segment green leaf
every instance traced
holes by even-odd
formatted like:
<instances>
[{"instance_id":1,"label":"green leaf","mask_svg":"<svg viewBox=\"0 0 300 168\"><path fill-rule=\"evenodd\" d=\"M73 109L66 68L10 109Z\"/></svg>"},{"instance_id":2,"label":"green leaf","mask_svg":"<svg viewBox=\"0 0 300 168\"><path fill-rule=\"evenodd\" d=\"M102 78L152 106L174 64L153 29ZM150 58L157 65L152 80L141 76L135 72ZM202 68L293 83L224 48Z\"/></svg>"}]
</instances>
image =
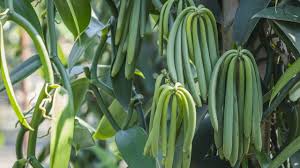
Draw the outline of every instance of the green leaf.
<instances>
[{"instance_id":1,"label":"green leaf","mask_svg":"<svg viewBox=\"0 0 300 168\"><path fill-rule=\"evenodd\" d=\"M82 104L85 98L89 85L89 80L86 78L80 78L73 82L72 83L72 88L74 103L74 110L76 114L79 111Z\"/></svg>"},{"instance_id":2,"label":"green leaf","mask_svg":"<svg viewBox=\"0 0 300 168\"><path fill-rule=\"evenodd\" d=\"M266 8L259 12L254 15L253 18L264 18L273 20L277 20L295 22L300 23L300 7L293 6L289 5L282 5L284 6L272 7Z\"/></svg>"},{"instance_id":3,"label":"green leaf","mask_svg":"<svg viewBox=\"0 0 300 168\"><path fill-rule=\"evenodd\" d=\"M127 111L129 107L129 103L131 98L132 92L132 87L133 85L132 80L127 80L125 76L125 65L124 63L120 71L116 76L111 78L113 90L114 92L115 98L119 101L126 111Z\"/></svg>"},{"instance_id":4,"label":"green leaf","mask_svg":"<svg viewBox=\"0 0 300 168\"><path fill-rule=\"evenodd\" d=\"M255 151L255 155L259 163L261 168L268 168L271 161L271 159L265 154L267 153L257 151L256 149Z\"/></svg>"},{"instance_id":5,"label":"green leaf","mask_svg":"<svg viewBox=\"0 0 300 168\"><path fill-rule=\"evenodd\" d=\"M279 79L275 85L272 90L271 98L270 99L270 103L272 102L275 97L281 90L294 76L300 72L300 59L297 59L286 71Z\"/></svg>"},{"instance_id":6,"label":"green leaf","mask_svg":"<svg viewBox=\"0 0 300 168\"><path fill-rule=\"evenodd\" d=\"M50 155L50 168L68 168L70 157L73 138L74 128L74 110L73 103L72 99L64 88L61 87L56 90L54 97L52 110L53 114L53 118L51 124L51 130Z\"/></svg>"},{"instance_id":7,"label":"green leaf","mask_svg":"<svg viewBox=\"0 0 300 168\"><path fill-rule=\"evenodd\" d=\"M19 65L18 65L11 71L10 75L9 75L11 79L12 85L14 85L26 78L35 72L41 67L41 63L40 59L38 55L34 55ZM0 83L0 92L4 91L5 89L5 87L2 80Z\"/></svg>"},{"instance_id":8,"label":"green leaf","mask_svg":"<svg viewBox=\"0 0 300 168\"><path fill-rule=\"evenodd\" d=\"M296 102L300 97L300 82L299 82L297 83L296 83L294 87L289 91L289 98L292 102Z\"/></svg>"},{"instance_id":9,"label":"green leaf","mask_svg":"<svg viewBox=\"0 0 300 168\"><path fill-rule=\"evenodd\" d=\"M32 25L39 33L41 36L43 33L42 28L37 15L34 9L29 1L25 0L14 0L14 10L28 20Z\"/></svg>"},{"instance_id":10,"label":"green leaf","mask_svg":"<svg viewBox=\"0 0 300 168\"><path fill-rule=\"evenodd\" d=\"M86 127L82 125L76 120L75 124L75 128L73 142L73 146L74 146L76 150L81 150L79 149L91 147L95 145L94 138L93 140L92 134L87 127Z\"/></svg>"},{"instance_id":11,"label":"green leaf","mask_svg":"<svg viewBox=\"0 0 300 168\"><path fill-rule=\"evenodd\" d=\"M277 168L285 162L285 161L299 150L300 150L300 136L299 136L289 144L283 149L279 155L277 155L275 159L273 159L268 168Z\"/></svg>"},{"instance_id":12,"label":"green leaf","mask_svg":"<svg viewBox=\"0 0 300 168\"><path fill-rule=\"evenodd\" d=\"M295 56L300 57L300 24L298 23L294 23L281 21L277 21L273 20L274 21L269 22L276 33L281 39L282 40L286 43L288 48L292 51Z\"/></svg>"},{"instance_id":13,"label":"green leaf","mask_svg":"<svg viewBox=\"0 0 300 168\"><path fill-rule=\"evenodd\" d=\"M55 5L63 21L66 26L73 34L76 39L85 29L86 29L89 24L91 17L91 8L90 1L88 0L54 0Z\"/></svg>"},{"instance_id":14,"label":"green leaf","mask_svg":"<svg viewBox=\"0 0 300 168\"><path fill-rule=\"evenodd\" d=\"M80 36L75 42L70 53L68 60L68 65L70 70L71 70L88 48L93 45L96 41L100 39L101 35L101 30L104 26L104 24L99 21L95 18L92 17L87 29Z\"/></svg>"},{"instance_id":15,"label":"green leaf","mask_svg":"<svg viewBox=\"0 0 300 168\"><path fill-rule=\"evenodd\" d=\"M242 44L246 43L251 34L259 20L259 18L252 19L252 16L258 12L266 7L270 2L270 0L241 0L240 3L239 7L236 13L233 28L233 37L235 41L242 45Z\"/></svg>"},{"instance_id":16,"label":"green leaf","mask_svg":"<svg viewBox=\"0 0 300 168\"><path fill-rule=\"evenodd\" d=\"M300 151L296 152L293 156L292 155L290 159L291 165L292 168L299 168L300 166Z\"/></svg>"},{"instance_id":17,"label":"green leaf","mask_svg":"<svg viewBox=\"0 0 300 168\"><path fill-rule=\"evenodd\" d=\"M94 133L93 137L96 139L103 140L105 140L112 137L116 134L116 132L113 128L108 120L105 116L103 116L100 121L95 133ZM127 112L126 112L121 104L116 100L114 100L110 106L109 108L109 112L110 112L112 116L118 124L118 125L122 126L125 124L127 116ZM134 125L132 124L137 121L137 114L134 110L132 118L130 122L130 125Z\"/></svg>"},{"instance_id":18,"label":"green leaf","mask_svg":"<svg viewBox=\"0 0 300 168\"><path fill-rule=\"evenodd\" d=\"M126 162L129 168L136 168L140 167L145 168L154 168L156 167L156 163L155 159L148 156L143 155L144 146L145 146L147 138L147 134L146 133L142 128L138 127L136 127L123 131L124 130L120 131L116 134L115 140L118 148L123 158Z\"/></svg>"},{"instance_id":19,"label":"green leaf","mask_svg":"<svg viewBox=\"0 0 300 168\"><path fill-rule=\"evenodd\" d=\"M15 12L16 12L21 15L29 21L32 25L39 33L40 35L44 34L42 32L41 23L40 25L39 19L35 11L30 2L31 1L25 0L14 0L14 8ZM2 9L3 11L5 8L5 2L4 0L0 0L0 6Z\"/></svg>"}]
</instances>

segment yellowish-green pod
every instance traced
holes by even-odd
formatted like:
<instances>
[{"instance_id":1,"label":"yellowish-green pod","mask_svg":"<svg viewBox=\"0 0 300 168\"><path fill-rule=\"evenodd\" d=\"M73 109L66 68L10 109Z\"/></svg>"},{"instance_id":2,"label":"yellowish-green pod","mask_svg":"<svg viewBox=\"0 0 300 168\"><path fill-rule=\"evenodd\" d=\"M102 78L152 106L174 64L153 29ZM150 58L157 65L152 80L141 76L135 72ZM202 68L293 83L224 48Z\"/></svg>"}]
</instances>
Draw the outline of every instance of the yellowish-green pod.
<instances>
[{"instance_id":1,"label":"yellowish-green pod","mask_svg":"<svg viewBox=\"0 0 300 168\"><path fill-rule=\"evenodd\" d=\"M176 120L178 107L177 102L177 97L173 95L172 100L171 116L170 123L169 136L168 143L167 156L165 162L165 168L172 168L174 156L176 142Z\"/></svg>"},{"instance_id":2,"label":"yellowish-green pod","mask_svg":"<svg viewBox=\"0 0 300 168\"><path fill-rule=\"evenodd\" d=\"M20 123L26 128L33 131L33 129L26 120L24 115L23 114L20 106L17 101L13 88L10 78L9 73L7 68L7 64L5 56L4 36L3 31L3 26L1 22L0 23L0 45L1 49L0 54L0 66L1 74L6 91L7 94L10 102L11 106L16 114Z\"/></svg>"},{"instance_id":3,"label":"yellowish-green pod","mask_svg":"<svg viewBox=\"0 0 300 168\"><path fill-rule=\"evenodd\" d=\"M237 53L236 50L230 50L226 52L225 52L221 58L218 61L215 66L214 70L212 74L212 77L210 81L208 99L208 103L210 119L213 127L216 132L218 131L218 127L217 110L217 103L216 98L218 79L219 74L224 60L228 57L232 57Z\"/></svg>"},{"instance_id":4,"label":"yellowish-green pod","mask_svg":"<svg viewBox=\"0 0 300 168\"><path fill-rule=\"evenodd\" d=\"M160 74L157 78L156 80L154 93L152 103L151 109L150 120L149 126L149 130L150 132L153 126L153 124L154 114L158 99L160 98L158 97L160 93L159 94L159 89L161 85L164 75L162 74Z\"/></svg>"}]
</instances>

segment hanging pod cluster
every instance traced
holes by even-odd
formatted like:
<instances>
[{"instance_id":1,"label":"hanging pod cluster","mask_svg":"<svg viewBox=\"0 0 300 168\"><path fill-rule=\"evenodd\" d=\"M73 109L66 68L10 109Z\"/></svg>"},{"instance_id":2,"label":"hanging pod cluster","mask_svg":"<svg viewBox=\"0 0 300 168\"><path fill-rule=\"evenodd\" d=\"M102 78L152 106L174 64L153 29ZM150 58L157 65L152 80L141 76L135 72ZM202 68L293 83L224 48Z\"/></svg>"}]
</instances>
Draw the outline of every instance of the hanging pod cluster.
<instances>
[{"instance_id":1,"label":"hanging pod cluster","mask_svg":"<svg viewBox=\"0 0 300 168\"><path fill-rule=\"evenodd\" d=\"M247 49L240 49L236 50L230 50L223 54L216 64L211 78L208 98L209 112L212 125L214 129L214 133L215 143L219 153L220 157L229 160L232 166L236 164L238 159L244 158L242 157L248 153L250 143L254 146L256 150L261 151L262 146L261 131L261 123L263 108L261 86L259 72L252 54Z\"/></svg>"},{"instance_id":2,"label":"hanging pod cluster","mask_svg":"<svg viewBox=\"0 0 300 168\"><path fill-rule=\"evenodd\" d=\"M212 71L218 59L218 35L216 21L211 11L203 6L201 5L198 7L192 6L184 9L176 19L170 33L167 48L167 64L170 75L173 81L178 82L184 85L187 84L187 87L191 93L197 106L202 106L202 101L207 102L208 87ZM195 81L195 76L197 80Z\"/></svg>"},{"instance_id":3,"label":"hanging pod cluster","mask_svg":"<svg viewBox=\"0 0 300 168\"><path fill-rule=\"evenodd\" d=\"M179 83L174 84L168 83L163 84L164 75L160 75L156 80L154 96L151 111L149 131L150 131L149 136L144 149L144 155L150 155L156 157L161 151L162 155L162 164L166 168L172 168L173 163L174 159L175 148L178 136L182 130L184 136L183 145L183 149L180 155L181 157L179 158L180 162L178 165L181 167L186 168L190 167L191 154L193 137L194 137L196 124L196 113L195 104L192 97L188 91ZM170 116L170 121L168 125L168 116ZM171 107L168 106L171 101Z\"/></svg>"},{"instance_id":4,"label":"hanging pod cluster","mask_svg":"<svg viewBox=\"0 0 300 168\"><path fill-rule=\"evenodd\" d=\"M169 0L165 2L161 9L159 21L159 42L158 40L159 46L159 51L160 55L163 55L164 43L167 42L169 34L170 29L169 24L174 22L173 18L172 7L174 8L178 8L176 10L176 15L178 16L183 9L190 6L195 6L193 0Z\"/></svg>"},{"instance_id":5,"label":"hanging pod cluster","mask_svg":"<svg viewBox=\"0 0 300 168\"><path fill-rule=\"evenodd\" d=\"M117 21L117 24L115 32L115 37L112 41L117 49L111 71L111 76L114 77L119 73L124 63L125 65L125 76L127 79L131 79L135 71L136 64L138 59L139 51L141 47L141 40L146 30L147 19L149 2L148 0L121 0L119 4L119 13Z\"/></svg>"}]
</instances>

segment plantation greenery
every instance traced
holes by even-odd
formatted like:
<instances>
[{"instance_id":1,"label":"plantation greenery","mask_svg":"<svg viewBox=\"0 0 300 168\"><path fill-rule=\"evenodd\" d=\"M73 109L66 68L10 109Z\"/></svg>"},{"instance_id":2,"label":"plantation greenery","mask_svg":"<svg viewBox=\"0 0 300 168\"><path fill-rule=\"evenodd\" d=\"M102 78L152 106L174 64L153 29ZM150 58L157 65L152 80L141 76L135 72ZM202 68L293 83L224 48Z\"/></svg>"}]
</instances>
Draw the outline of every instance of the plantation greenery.
<instances>
[{"instance_id":1,"label":"plantation greenery","mask_svg":"<svg viewBox=\"0 0 300 168\"><path fill-rule=\"evenodd\" d=\"M121 167L121 163L130 168L155 168L232 167L295 168L299 166L300 158L300 67L300 1L292 0L127 0L0 0L0 68L1 74L0 91L5 92L18 122L18 133L15 146L16 160L13 167L18 168L29 167L40 168L44 167L63 168L103 167L108 168ZM5 40L12 25L22 28L31 38L36 54L9 70L7 61L9 45ZM41 74L44 84L36 98L31 110L25 111L15 95L16 85L37 71ZM51 132L44 137L49 140L49 144L44 144L42 150L38 149L41 125L46 123ZM67 57L62 49L60 39L68 35L72 35L73 45Z\"/></svg>"}]
</instances>

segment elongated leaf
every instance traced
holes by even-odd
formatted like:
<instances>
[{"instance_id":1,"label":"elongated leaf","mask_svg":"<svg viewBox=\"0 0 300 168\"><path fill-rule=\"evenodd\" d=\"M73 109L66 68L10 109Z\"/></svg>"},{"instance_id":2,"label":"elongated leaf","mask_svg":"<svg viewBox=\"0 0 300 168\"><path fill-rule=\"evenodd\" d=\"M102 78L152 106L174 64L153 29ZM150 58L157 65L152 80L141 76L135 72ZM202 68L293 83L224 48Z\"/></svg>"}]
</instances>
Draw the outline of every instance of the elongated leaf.
<instances>
[{"instance_id":1,"label":"elongated leaf","mask_svg":"<svg viewBox=\"0 0 300 168\"><path fill-rule=\"evenodd\" d=\"M300 23L300 7L293 6L289 5L283 5L285 6L272 7L266 8L257 13L252 17L255 18L263 18L275 20L287 21Z\"/></svg>"},{"instance_id":2,"label":"elongated leaf","mask_svg":"<svg viewBox=\"0 0 300 168\"><path fill-rule=\"evenodd\" d=\"M110 138L116 134L116 132L113 128L108 120L105 116L103 116L99 123L99 124L94 135L93 135L95 139L104 140ZM114 100L110 106L109 109L109 111L112 115L119 126L123 126L125 124L127 116L127 114L120 103L116 100ZM137 117L136 112L133 112L133 115L130 124L131 125L135 122L137 121Z\"/></svg>"},{"instance_id":3,"label":"elongated leaf","mask_svg":"<svg viewBox=\"0 0 300 168\"><path fill-rule=\"evenodd\" d=\"M271 165L267 168L277 168L285 162L283 161L285 161L299 150L300 150L300 136L299 136L294 140L293 140L289 145L285 147L283 151L277 156L276 157L270 164Z\"/></svg>"},{"instance_id":4,"label":"elongated leaf","mask_svg":"<svg viewBox=\"0 0 300 168\"><path fill-rule=\"evenodd\" d=\"M138 127L136 127L123 131L119 131L116 135L116 136L115 140L118 148L123 158L126 162L129 168L156 168L156 163L155 159L148 156L143 155L144 146L145 146L147 138L147 134L146 133L142 128Z\"/></svg>"},{"instance_id":5,"label":"elongated leaf","mask_svg":"<svg viewBox=\"0 0 300 168\"><path fill-rule=\"evenodd\" d=\"M234 25L233 35L235 41L242 45L243 44L247 41L255 27L259 20L259 18L252 19L252 16L263 9L269 4L270 0L240 0L240 4L235 16Z\"/></svg>"},{"instance_id":6,"label":"elongated leaf","mask_svg":"<svg viewBox=\"0 0 300 168\"><path fill-rule=\"evenodd\" d=\"M88 0L54 0L55 5L63 21L66 26L73 34L76 39L85 29L86 29L89 24L91 17L91 8L90 1Z\"/></svg>"},{"instance_id":7,"label":"elongated leaf","mask_svg":"<svg viewBox=\"0 0 300 168\"><path fill-rule=\"evenodd\" d=\"M81 78L77 80L72 83L72 87L74 102L74 110L76 114L79 111L83 101L85 98L89 85L89 80L86 78Z\"/></svg>"},{"instance_id":8,"label":"elongated leaf","mask_svg":"<svg viewBox=\"0 0 300 168\"><path fill-rule=\"evenodd\" d=\"M17 66L11 71L10 75L9 75L11 79L12 85L14 85L26 78L32 74L41 67L41 63L40 59L38 55L35 55L29 58L29 59L25 61L21 64ZM4 91L5 89L5 87L2 80L0 83L0 92Z\"/></svg>"},{"instance_id":9,"label":"elongated leaf","mask_svg":"<svg viewBox=\"0 0 300 168\"><path fill-rule=\"evenodd\" d=\"M41 25L39 21L39 19L35 11L30 2L31 1L25 0L14 0L14 8L15 12L16 12L21 15L29 21L32 25L40 34L41 35L43 34L42 31ZM0 0L0 7L3 9L5 9L5 4L4 0Z\"/></svg>"},{"instance_id":10,"label":"elongated leaf","mask_svg":"<svg viewBox=\"0 0 300 168\"><path fill-rule=\"evenodd\" d=\"M294 102L296 102L300 97L300 82L299 82L297 83L296 83L294 87L289 91L289 99Z\"/></svg>"},{"instance_id":11,"label":"elongated leaf","mask_svg":"<svg viewBox=\"0 0 300 168\"><path fill-rule=\"evenodd\" d=\"M53 111L53 117L51 125L51 131L50 154L50 168L68 168L70 158L72 141L73 141L74 123L74 112L73 101L72 99L64 88L60 87L55 91L52 113Z\"/></svg>"},{"instance_id":12,"label":"elongated leaf","mask_svg":"<svg viewBox=\"0 0 300 168\"><path fill-rule=\"evenodd\" d=\"M86 29L84 33L81 34L79 38L75 41L75 43L72 48L71 52L69 56L68 61L69 70L71 70L78 61L83 54L85 53L86 49L93 45L96 41L100 39L101 34L100 31L104 26L104 24L99 21L95 18L92 17L87 29Z\"/></svg>"},{"instance_id":13,"label":"elongated leaf","mask_svg":"<svg viewBox=\"0 0 300 168\"><path fill-rule=\"evenodd\" d=\"M272 102L275 97L281 90L294 76L300 72L300 59L297 59L286 71L279 79L273 88L273 90L271 95L270 102Z\"/></svg>"},{"instance_id":14,"label":"elongated leaf","mask_svg":"<svg viewBox=\"0 0 300 168\"><path fill-rule=\"evenodd\" d=\"M270 22L272 27L275 31L278 36L286 43L288 48L292 51L295 56L300 57L300 25L299 23L295 23L280 21L276 21L274 20Z\"/></svg>"}]
</instances>

